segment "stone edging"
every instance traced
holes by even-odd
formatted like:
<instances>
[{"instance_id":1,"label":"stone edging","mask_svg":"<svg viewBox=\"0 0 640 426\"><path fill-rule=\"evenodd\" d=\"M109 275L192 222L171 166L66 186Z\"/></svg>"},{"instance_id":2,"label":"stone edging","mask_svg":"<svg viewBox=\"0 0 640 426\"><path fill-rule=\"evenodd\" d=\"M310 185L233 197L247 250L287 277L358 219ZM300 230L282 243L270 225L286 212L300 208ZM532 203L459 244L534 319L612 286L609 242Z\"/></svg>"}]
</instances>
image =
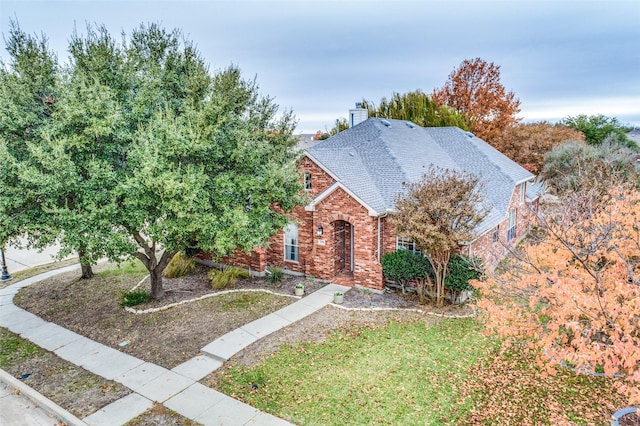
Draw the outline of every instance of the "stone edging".
<instances>
[{"instance_id":1,"label":"stone edging","mask_svg":"<svg viewBox=\"0 0 640 426\"><path fill-rule=\"evenodd\" d=\"M300 296L278 293L269 290L261 289L235 289L231 290L227 290L208 294L199 297L178 302L155 308L151 308L143 310L140 310L129 307L124 307L125 311L138 315L141 314L153 313L167 310L182 305L206 299L212 297L231 293L244 292L262 292L280 296L290 297L292 298L301 299Z\"/></svg>"},{"instance_id":2,"label":"stone edging","mask_svg":"<svg viewBox=\"0 0 640 426\"><path fill-rule=\"evenodd\" d=\"M284 293L280 293L264 289L233 289L207 294L199 297L178 302L155 308L151 308L142 310L135 309L131 307L124 307L125 311L138 315L159 312L190 303L221 295L240 292L261 292L279 296L289 297L297 299L302 299L302 297ZM343 310L354 311L401 311L416 312L447 319L461 319L472 318L477 315L475 308L473 313L466 315L450 315L410 308L351 308L339 305L331 302L331 305ZM130 291L132 291L141 285L147 277L145 277Z\"/></svg>"},{"instance_id":3,"label":"stone edging","mask_svg":"<svg viewBox=\"0 0 640 426\"><path fill-rule=\"evenodd\" d=\"M477 313L474 308L472 314L462 315L454 315L444 314L412 308L353 308L347 307L332 303L331 305L344 310L351 311L402 311L422 313L426 315L434 316L447 319L463 319L476 317Z\"/></svg>"},{"instance_id":4,"label":"stone edging","mask_svg":"<svg viewBox=\"0 0 640 426\"><path fill-rule=\"evenodd\" d=\"M612 416L610 422L611 422L611 426L619 426L619 419L625 415L630 414L636 413L636 414L640 415L640 409L637 407L626 407L615 412Z\"/></svg>"},{"instance_id":5,"label":"stone edging","mask_svg":"<svg viewBox=\"0 0 640 426\"><path fill-rule=\"evenodd\" d=\"M59 419L63 424L74 426L87 426L87 424L37 391L21 381L15 378L0 368L0 381L4 382L9 386L15 389L27 398L47 412Z\"/></svg>"}]
</instances>

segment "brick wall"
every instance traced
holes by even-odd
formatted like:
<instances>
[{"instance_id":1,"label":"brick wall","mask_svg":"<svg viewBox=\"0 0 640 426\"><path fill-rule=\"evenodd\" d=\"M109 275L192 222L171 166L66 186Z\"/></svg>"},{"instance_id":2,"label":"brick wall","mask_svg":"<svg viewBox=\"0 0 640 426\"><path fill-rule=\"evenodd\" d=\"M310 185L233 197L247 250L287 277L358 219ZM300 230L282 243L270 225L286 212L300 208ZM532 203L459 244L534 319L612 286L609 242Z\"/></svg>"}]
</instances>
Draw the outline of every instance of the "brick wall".
<instances>
[{"instance_id":1,"label":"brick wall","mask_svg":"<svg viewBox=\"0 0 640 426\"><path fill-rule=\"evenodd\" d=\"M335 182L335 180L320 167L315 162L311 161L308 157L304 156L300 161L298 168L303 180L305 173L311 173L311 190L307 191L310 196L315 197Z\"/></svg>"},{"instance_id":2,"label":"brick wall","mask_svg":"<svg viewBox=\"0 0 640 426\"><path fill-rule=\"evenodd\" d=\"M313 215L314 229L321 224L324 232L322 237L314 235L314 246L312 251L313 263L309 269L310 274L323 279L331 279L339 272L336 260L337 253L335 241L336 226L341 227L346 222L353 226L353 280L354 284L365 287L377 289L383 289L382 271L376 257L377 249L377 218L369 216L368 210L350 196L343 190L339 188L317 205ZM351 270L350 259L345 259L345 269ZM344 235L345 240L351 240L350 229ZM348 248L344 254L349 255Z\"/></svg>"},{"instance_id":3,"label":"brick wall","mask_svg":"<svg viewBox=\"0 0 640 426\"><path fill-rule=\"evenodd\" d=\"M332 280L341 269L347 272L353 270L353 284L371 289L384 289L384 282L381 265L378 261L378 243L380 242L380 257L386 253L396 251L396 234L387 217L380 218L369 216L367 209L360 204L342 189L338 188L315 206L315 211L306 211L303 206L297 207L292 213L291 220L298 224L298 248L299 258L297 262L284 260L284 231L279 232L271 239L266 249L257 249L249 255L237 252L233 257L223 259L227 263L256 271L264 271L267 266L276 266L294 272L327 280ZM477 255L485 260L485 265L490 268L494 267L505 254L507 244L514 244L528 232L530 225L530 205L520 202L520 186L516 186L509 209L516 209L516 234L514 240L507 243L508 215L498 227L498 241L493 242L493 229L489 231L474 241L470 247L460 248L467 254ZM308 192L314 198L336 181L306 156L301 159L298 168L304 181L304 173L311 173L312 189ZM350 239L353 238L353 265L351 265L350 246ZM336 229L343 229L338 235L342 242L336 245ZM323 229L323 236L317 236L317 230L320 225ZM378 239L378 220L380 224L380 241Z\"/></svg>"},{"instance_id":4,"label":"brick wall","mask_svg":"<svg viewBox=\"0 0 640 426\"><path fill-rule=\"evenodd\" d=\"M508 216L498 225L498 239L495 243L493 240L493 228L473 242L470 247L461 247L461 253L477 256L483 259L487 268L493 268L504 257L508 250L507 246L512 246L522 239L529 231L531 220L531 209L537 209L538 201L534 202L533 205L526 203L520 203L520 186L518 185L515 189L510 202L510 206L509 210L516 209L516 225L515 238L508 242ZM381 255L396 250L396 234L392 226L388 221L388 218L383 218L383 241Z\"/></svg>"},{"instance_id":5,"label":"brick wall","mask_svg":"<svg viewBox=\"0 0 640 426\"><path fill-rule=\"evenodd\" d=\"M516 220L515 237L509 242L508 235L509 222L508 215L498 226L497 241L493 240L494 230L490 230L472 243L471 247L466 249L466 254L470 254L482 258L487 268L492 269L502 260L508 251L508 247L512 247L520 241L527 234L534 219L531 211L536 212L538 205L537 199L534 203L520 203L520 188L519 184L515 189L510 202L509 211L516 210Z\"/></svg>"},{"instance_id":6,"label":"brick wall","mask_svg":"<svg viewBox=\"0 0 640 426\"><path fill-rule=\"evenodd\" d=\"M199 259L213 263L217 263L225 265L230 265L245 269L256 275L263 275L266 266L267 250L264 246L253 249L249 254L239 250L235 250L231 256L223 256L219 258L213 258L210 253L201 253L197 255Z\"/></svg>"},{"instance_id":7,"label":"brick wall","mask_svg":"<svg viewBox=\"0 0 640 426\"><path fill-rule=\"evenodd\" d=\"M269 241L266 257L266 263L270 266L278 267L298 273L306 274L306 265L312 249L314 231L313 222L313 217L311 212L306 212L303 206L297 206L291 214L291 223L298 223L298 249L299 261L293 261L285 260L284 251L284 232L280 231Z\"/></svg>"}]
</instances>

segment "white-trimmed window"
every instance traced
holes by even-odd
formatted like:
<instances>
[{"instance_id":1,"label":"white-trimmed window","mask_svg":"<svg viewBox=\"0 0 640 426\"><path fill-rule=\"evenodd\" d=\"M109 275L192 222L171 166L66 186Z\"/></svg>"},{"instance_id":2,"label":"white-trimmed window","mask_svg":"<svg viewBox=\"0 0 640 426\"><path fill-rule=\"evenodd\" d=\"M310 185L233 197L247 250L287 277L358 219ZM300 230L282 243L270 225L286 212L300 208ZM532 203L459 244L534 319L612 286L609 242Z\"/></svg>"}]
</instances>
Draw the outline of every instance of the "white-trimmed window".
<instances>
[{"instance_id":1,"label":"white-trimmed window","mask_svg":"<svg viewBox=\"0 0 640 426\"><path fill-rule=\"evenodd\" d=\"M284 229L284 240L285 260L298 262L299 259L298 254L298 224L288 224Z\"/></svg>"},{"instance_id":2,"label":"white-trimmed window","mask_svg":"<svg viewBox=\"0 0 640 426\"><path fill-rule=\"evenodd\" d=\"M525 199L526 187L526 182L522 182L520 185L520 195L519 193L520 200L520 204L524 203Z\"/></svg>"},{"instance_id":3,"label":"white-trimmed window","mask_svg":"<svg viewBox=\"0 0 640 426\"><path fill-rule=\"evenodd\" d=\"M422 254L422 250L417 249L415 242L411 241L406 238L402 237L397 237L396 244L396 250L407 250L416 253Z\"/></svg>"},{"instance_id":4,"label":"white-trimmed window","mask_svg":"<svg viewBox=\"0 0 640 426\"><path fill-rule=\"evenodd\" d=\"M493 243L497 242L499 238L499 226L496 226L493 231L493 235L492 239Z\"/></svg>"},{"instance_id":5,"label":"white-trimmed window","mask_svg":"<svg viewBox=\"0 0 640 426\"><path fill-rule=\"evenodd\" d=\"M507 235L507 240L510 241L515 238L516 228L516 210L514 209L509 212L509 225Z\"/></svg>"},{"instance_id":6,"label":"white-trimmed window","mask_svg":"<svg viewBox=\"0 0 640 426\"><path fill-rule=\"evenodd\" d=\"M305 173L304 174L304 189L308 191L312 189L312 174L308 172L307 172Z\"/></svg>"}]
</instances>

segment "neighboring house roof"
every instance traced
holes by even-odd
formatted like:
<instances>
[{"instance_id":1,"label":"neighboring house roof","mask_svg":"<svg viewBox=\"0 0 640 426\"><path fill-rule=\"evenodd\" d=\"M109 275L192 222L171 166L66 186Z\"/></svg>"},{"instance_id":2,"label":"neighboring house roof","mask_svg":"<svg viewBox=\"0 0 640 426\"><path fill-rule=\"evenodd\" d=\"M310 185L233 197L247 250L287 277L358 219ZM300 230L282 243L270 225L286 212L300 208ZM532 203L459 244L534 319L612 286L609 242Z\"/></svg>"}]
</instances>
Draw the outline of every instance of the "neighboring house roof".
<instances>
[{"instance_id":1,"label":"neighboring house roof","mask_svg":"<svg viewBox=\"0 0 640 426\"><path fill-rule=\"evenodd\" d=\"M307 149L323 141L314 139L315 134L300 134L296 137L298 138L298 142L295 148L295 151L302 151Z\"/></svg>"},{"instance_id":2,"label":"neighboring house roof","mask_svg":"<svg viewBox=\"0 0 640 426\"><path fill-rule=\"evenodd\" d=\"M306 150L307 155L359 198L372 211L378 214L394 211L396 197L403 189L403 183L418 182L431 165L445 168L473 173L485 184L485 200L489 213L476 230L482 234L503 220L507 216L509 204L516 185L527 180L532 180L535 176L477 137L456 127L424 128L407 121L388 119L371 118ZM533 188L527 199L536 199L537 188Z\"/></svg>"},{"instance_id":3,"label":"neighboring house roof","mask_svg":"<svg viewBox=\"0 0 640 426\"><path fill-rule=\"evenodd\" d=\"M627 133L626 134L627 137L639 145L640 145L640 128L634 128L634 129Z\"/></svg>"}]
</instances>

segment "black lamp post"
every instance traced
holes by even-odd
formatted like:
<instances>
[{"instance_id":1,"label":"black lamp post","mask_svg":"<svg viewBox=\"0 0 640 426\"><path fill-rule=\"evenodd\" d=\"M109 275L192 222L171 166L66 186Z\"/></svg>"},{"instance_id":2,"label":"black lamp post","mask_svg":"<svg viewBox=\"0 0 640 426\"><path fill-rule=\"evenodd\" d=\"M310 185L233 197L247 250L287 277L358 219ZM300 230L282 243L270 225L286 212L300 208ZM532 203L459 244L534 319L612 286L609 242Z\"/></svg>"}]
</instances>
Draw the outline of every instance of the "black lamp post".
<instances>
[{"instance_id":1,"label":"black lamp post","mask_svg":"<svg viewBox=\"0 0 640 426\"><path fill-rule=\"evenodd\" d=\"M12 277L9 273L7 269L6 261L5 257L4 248L0 246L0 251L2 262L2 273L0 277L0 281L6 281L12 279Z\"/></svg>"}]
</instances>

